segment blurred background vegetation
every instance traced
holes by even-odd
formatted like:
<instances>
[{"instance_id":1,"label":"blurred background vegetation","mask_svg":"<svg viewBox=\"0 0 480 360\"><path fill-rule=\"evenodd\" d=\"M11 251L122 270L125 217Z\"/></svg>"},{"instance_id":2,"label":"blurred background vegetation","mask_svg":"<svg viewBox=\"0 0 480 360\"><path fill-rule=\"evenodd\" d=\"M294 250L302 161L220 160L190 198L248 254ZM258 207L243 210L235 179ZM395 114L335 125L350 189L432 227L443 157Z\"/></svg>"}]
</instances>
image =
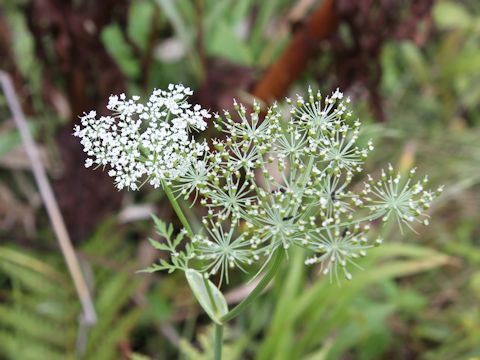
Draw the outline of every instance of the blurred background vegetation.
<instances>
[{"instance_id":1,"label":"blurred background vegetation","mask_svg":"<svg viewBox=\"0 0 480 360\"><path fill-rule=\"evenodd\" d=\"M233 96L248 103L254 95L267 103L312 86L327 92L340 86L354 101L357 115L365 122L366 136L374 138L377 148L365 166L373 173L387 162L399 163L402 170L414 165L430 175L433 185L445 184L446 190L433 209L430 227L417 229L419 235L378 228L387 243L370 252L352 281L339 287L303 265L303 254L294 252L268 292L226 330L225 359L480 359L480 3L476 0L262 0L62 0L3 0L0 5L0 68L10 74L36 140L94 300L98 321L91 327L82 320L81 307L34 180L29 163L4 96L0 93L0 359L211 359L211 327L196 304L182 275L134 273L161 256L148 246L147 238L155 236L149 216L152 212L175 223L175 217L161 192L146 188L137 193L117 192L105 174L84 169L80 144L70 135L79 115L91 109L103 113L109 94L123 91L144 95L171 82L186 84L195 90L195 100L213 111L230 107ZM232 283L227 298L233 305L248 293L241 276Z\"/></svg>"}]
</instances>

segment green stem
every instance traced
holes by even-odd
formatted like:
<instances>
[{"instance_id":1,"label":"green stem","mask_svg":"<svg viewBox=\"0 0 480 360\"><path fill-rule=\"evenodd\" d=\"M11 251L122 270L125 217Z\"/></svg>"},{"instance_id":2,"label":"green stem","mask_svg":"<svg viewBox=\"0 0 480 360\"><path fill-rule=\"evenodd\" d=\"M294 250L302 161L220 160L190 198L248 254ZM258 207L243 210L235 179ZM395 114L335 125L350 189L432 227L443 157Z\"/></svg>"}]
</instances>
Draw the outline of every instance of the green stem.
<instances>
[{"instance_id":1,"label":"green stem","mask_svg":"<svg viewBox=\"0 0 480 360\"><path fill-rule=\"evenodd\" d=\"M246 298L240 303L225 315L221 319L222 323L226 323L236 317L250 304L259 296L264 289L269 283L275 275L283 258L284 253L283 249L278 249L274 255L274 258L270 265L265 274L258 284Z\"/></svg>"},{"instance_id":2,"label":"green stem","mask_svg":"<svg viewBox=\"0 0 480 360\"><path fill-rule=\"evenodd\" d=\"M304 194L304 190L309 179L310 179L310 175L313 167L314 161L314 157L310 155L309 160L304 174L304 179L302 179L300 188L301 190L301 196L300 198L302 199ZM301 205L301 203L300 203L295 206L295 207L292 213L293 216L295 216L297 212Z\"/></svg>"},{"instance_id":3,"label":"green stem","mask_svg":"<svg viewBox=\"0 0 480 360\"><path fill-rule=\"evenodd\" d=\"M180 221L184 227L187 231L189 236L193 238L193 232L191 227L182 209L170 188L166 183L163 183L163 187L164 191ZM206 287L208 296L213 309L216 313L218 310L215 301L214 301L212 292L208 280L204 278L204 283Z\"/></svg>"},{"instance_id":4,"label":"green stem","mask_svg":"<svg viewBox=\"0 0 480 360\"><path fill-rule=\"evenodd\" d=\"M193 233L192 229L181 208L169 186L164 182L162 185L163 185L163 189L173 208L180 221L184 227L187 231L189 236L193 238Z\"/></svg>"},{"instance_id":5,"label":"green stem","mask_svg":"<svg viewBox=\"0 0 480 360\"><path fill-rule=\"evenodd\" d=\"M223 337L223 325L216 324L215 327L215 333L214 354L214 359L217 360L221 360L222 358Z\"/></svg>"}]
</instances>

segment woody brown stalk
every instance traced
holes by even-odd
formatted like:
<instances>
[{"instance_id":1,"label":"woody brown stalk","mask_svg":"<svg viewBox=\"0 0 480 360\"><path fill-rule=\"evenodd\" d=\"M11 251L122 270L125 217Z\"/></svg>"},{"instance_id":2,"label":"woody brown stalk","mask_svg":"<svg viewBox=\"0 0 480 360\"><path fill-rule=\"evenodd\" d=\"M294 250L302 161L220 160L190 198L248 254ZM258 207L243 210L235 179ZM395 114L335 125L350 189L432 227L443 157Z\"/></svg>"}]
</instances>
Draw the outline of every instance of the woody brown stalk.
<instances>
[{"instance_id":1,"label":"woody brown stalk","mask_svg":"<svg viewBox=\"0 0 480 360\"><path fill-rule=\"evenodd\" d=\"M304 70L309 60L315 53L319 41L328 37L336 28L338 23L338 19L335 13L333 5L334 0L324 0L301 28L296 31L291 42L279 59L275 62L253 89L254 96L267 102L280 98L285 95L291 85L299 76Z\"/></svg>"}]
</instances>

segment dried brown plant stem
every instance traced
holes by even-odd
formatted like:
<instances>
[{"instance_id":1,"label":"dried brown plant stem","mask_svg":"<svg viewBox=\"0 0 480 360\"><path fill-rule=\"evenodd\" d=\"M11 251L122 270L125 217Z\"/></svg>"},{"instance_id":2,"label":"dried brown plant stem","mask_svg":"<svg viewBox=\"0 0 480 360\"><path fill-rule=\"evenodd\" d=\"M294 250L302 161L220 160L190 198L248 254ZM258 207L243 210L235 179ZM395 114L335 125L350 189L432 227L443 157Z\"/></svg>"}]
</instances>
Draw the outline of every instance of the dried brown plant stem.
<instances>
[{"instance_id":1,"label":"dried brown plant stem","mask_svg":"<svg viewBox=\"0 0 480 360\"><path fill-rule=\"evenodd\" d=\"M97 319L95 310L87 284L81 270L80 265L71 241L61 213L45 170L42 163L38 149L28 128L25 116L22 110L10 76L6 73L0 70L0 82L15 123L20 133L23 144L31 163L31 168L52 225L75 287L82 306L84 318L82 319L84 324L89 325L95 324Z\"/></svg>"},{"instance_id":2,"label":"dried brown plant stem","mask_svg":"<svg viewBox=\"0 0 480 360\"><path fill-rule=\"evenodd\" d=\"M284 96L291 85L299 76L304 70L311 57L315 54L317 47L319 41L326 38L337 28L338 20L333 7L334 0L323 0L319 6L305 22L295 33L290 43L278 60L268 69L266 73L255 86L252 93L254 97L259 98L269 103L273 100L278 99Z\"/></svg>"}]
</instances>

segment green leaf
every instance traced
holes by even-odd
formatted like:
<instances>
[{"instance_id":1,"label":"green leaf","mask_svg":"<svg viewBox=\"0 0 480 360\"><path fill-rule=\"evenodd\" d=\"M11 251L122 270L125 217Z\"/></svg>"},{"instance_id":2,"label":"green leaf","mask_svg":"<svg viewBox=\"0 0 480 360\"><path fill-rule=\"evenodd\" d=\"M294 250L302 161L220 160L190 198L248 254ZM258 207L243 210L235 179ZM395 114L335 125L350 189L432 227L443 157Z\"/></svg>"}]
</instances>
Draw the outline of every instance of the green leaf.
<instances>
[{"instance_id":1,"label":"green leaf","mask_svg":"<svg viewBox=\"0 0 480 360\"><path fill-rule=\"evenodd\" d=\"M184 233L182 232L180 232L176 237L173 243L173 247L176 248L178 247L176 246L179 246L184 237Z\"/></svg>"},{"instance_id":2,"label":"green leaf","mask_svg":"<svg viewBox=\"0 0 480 360\"><path fill-rule=\"evenodd\" d=\"M158 0L156 1L161 8L165 15L169 20L177 35L188 50L191 51L194 43L194 38L191 29L185 22L182 16L179 12L178 6L178 2L171 0Z\"/></svg>"},{"instance_id":3,"label":"green leaf","mask_svg":"<svg viewBox=\"0 0 480 360\"><path fill-rule=\"evenodd\" d=\"M420 50L413 43L409 42L403 42L399 48L402 52L402 54L408 65L409 71L413 72L414 76L423 84L428 84L430 74L428 62L424 58Z\"/></svg>"},{"instance_id":4,"label":"green leaf","mask_svg":"<svg viewBox=\"0 0 480 360\"><path fill-rule=\"evenodd\" d=\"M110 24L103 29L100 36L108 52L115 60L124 74L130 78L135 78L139 76L140 72L140 65L138 59L136 59L130 46L125 40L120 27L118 24Z\"/></svg>"},{"instance_id":5,"label":"green leaf","mask_svg":"<svg viewBox=\"0 0 480 360\"><path fill-rule=\"evenodd\" d=\"M29 29L25 16L19 8L15 9L16 10L10 9L6 14L5 20L7 21L10 28L11 43L13 59L15 62L16 67L28 81L30 90L34 95L38 91L40 91L41 83L41 62L35 57L35 40Z\"/></svg>"},{"instance_id":6,"label":"green leaf","mask_svg":"<svg viewBox=\"0 0 480 360\"><path fill-rule=\"evenodd\" d=\"M217 25L217 29L210 40L207 45L209 48L209 53L229 60L237 64L246 65L251 65L253 56L247 45L236 34L232 24L229 24L225 21L220 21Z\"/></svg>"},{"instance_id":7,"label":"green leaf","mask_svg":"<svg viewBox=\"0 0 480 360\"><path fill-rule=\"evenodd\" d=\"M139 273L151 273L159 271L163 271L168 269L168 273L174 272L175 268L175 267L167 262L166 260L162 259L159 260L160 264L153 264L150 266L144 269L136 271Z\"/></svg>"},{"instance_id":8,"label":"green leaf","mask_svg":"<svg viewBox=\"0 0 480 360\"><path fill-rule=\"evenodd\" d=\"M220 290L209 280L205 280L201 273L192 269L188 269L185 273L187 280L192 291L195 296L202 307L212 320L218 324L222 325L221 318L228 313L228 306L224 297ZM207 289L206 284L210 287L211 299Z\"/></svg>"},{"instance_id":9,"label":"green leaf","mask_svg":"<svg viewBox=\"0 0 480 360\"><path fill-rule=\"evenodd\" d=\"M151 358L147 356L137 353L132 353L129 360L150 360Z\"/></svg>"},{"instance_id":10,"label":"green leaf","mask_svg":"<svg viewBox=\"0 0 480 360\"><path fill-rule=\"evenodd\" d=\"M22 140L20 135L16 129L14 128L0 132L0 159L21 144ZM38 131L38 127L33 123L29 120L28 125L29 129L34 137Z\"/></svg>"},{"instance_id":11,"label":"green leaf","mask_svg":"<svg viewBox=\"0 0 480 360\"><path fill-rule=\"evenodd\" d=\"M129 8L128 19L128 24L127 29L128 35L142 50L146 49L154 13L154 6L152 3L145 1L138 1L136 2L132 2Z\"/></svg>"},{"instance_id":12,"label":"green leaf","mask_svg":"<svg viewBox=\"0 0 480 360\"><path fill-rule=\"evenodd\" d=\"M154 219L155 226L159 235L167 239L169 241L173 232L173 227L170 223L167 227L167 224L154 215L152 215L153 221Z\"/></svg>"},{"instance_id":13,"label":"green leaf","mask_svg":"<svg viewBox=\"0 0 480 360\"><path fill-rule=\"evenodd\" d=\"M158 250L166 251L170 251L171 250L169 246L167 244L163 243L160 242L150 238L148 240L149 242L152 246L153 247Z\"/></svg>"},{"instance_id":14,"label":"green leaf","mask_svg":"<svg viewBox=\"0 0 480 360\"><path fill-rule=\"evenodd\" d=\"M147 268L143 269L137 271L137 273L155 273L153 272L164 270L162 267L156 264L153 264Z\"/></svg>"},{"instance_id":15,"label":"green leaf","mask_svg":"<svg viewBox=\"0 0 480 360\"><path fill-rule=\"evenodd\" d=\"M17 145L20 143L20 135L11 131L7 132L5 132L0 134L0 158L11 150Z\"/></svg>"},{"instance_id":16,"label":"green leaf","mask_svg":"<svg viewBox=\"0 0 480 360\"><path fill-rule=\"evenodd\" d=\"M457 28L464 29L468 29L472 24L472 17L468 12L463 5L456 2L449 2L445 1L443 2L439 2L434 8L433 12L435 21L437 25L441 28L446 29Z\"/></svg>"}]
</instances>

